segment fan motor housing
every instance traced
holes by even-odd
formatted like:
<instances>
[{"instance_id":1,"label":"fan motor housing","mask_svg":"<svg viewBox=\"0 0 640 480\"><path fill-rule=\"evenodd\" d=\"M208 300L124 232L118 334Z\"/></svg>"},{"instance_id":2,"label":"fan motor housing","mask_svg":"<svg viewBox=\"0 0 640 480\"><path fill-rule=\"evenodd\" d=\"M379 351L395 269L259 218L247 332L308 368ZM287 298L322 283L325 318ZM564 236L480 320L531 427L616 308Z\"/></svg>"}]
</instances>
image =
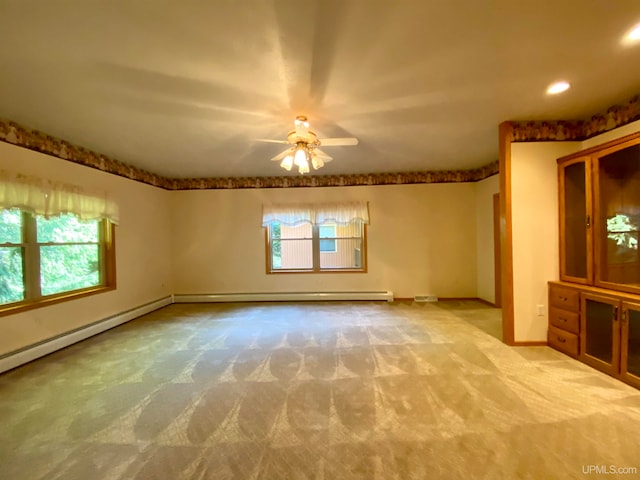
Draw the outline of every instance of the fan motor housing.
<instances>
[{"instance_id":1,"label":"fan motor housing","mask_svg":"<svg viewBox=\"0 0 640 480\"><path fill-rule=\"evenodd\" d=\"M297 144L302 142L310 146L316 147L320 145L320 141L318 139L316 133L310 130L307 131L306 135L298 135L295 130L291 130L287 136L287 141L291 144Z\"/></svg>"}]
</instances>

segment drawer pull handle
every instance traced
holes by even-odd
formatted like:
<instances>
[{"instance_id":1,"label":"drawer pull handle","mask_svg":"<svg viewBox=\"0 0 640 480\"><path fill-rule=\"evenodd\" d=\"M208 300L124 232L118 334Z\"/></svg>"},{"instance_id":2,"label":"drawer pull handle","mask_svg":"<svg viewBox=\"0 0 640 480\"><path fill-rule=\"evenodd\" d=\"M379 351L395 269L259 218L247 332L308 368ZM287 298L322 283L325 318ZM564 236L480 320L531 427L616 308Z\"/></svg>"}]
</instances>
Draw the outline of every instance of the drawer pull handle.
<instances>
[{"instance_id":1,"label":"drawer pull handle","mask_svg":"<svg viewBox=\"0 0 640 480\"><path fill-rule=\"evenodd\" d=\"M563 317L559 317L559 321L560 320L563 322L567 322L567 319Z\"/></svg>"},{"instance_id":2,"label":"drawer pull handle","mask_svg":"<svg viewBox=\"0 0 640 480\"><path fill-rule=\"evenodd\" d=\"M560 343L566 343L566 339L559 337L557 337L557 338Z\"/></svg>"}]
</instances>

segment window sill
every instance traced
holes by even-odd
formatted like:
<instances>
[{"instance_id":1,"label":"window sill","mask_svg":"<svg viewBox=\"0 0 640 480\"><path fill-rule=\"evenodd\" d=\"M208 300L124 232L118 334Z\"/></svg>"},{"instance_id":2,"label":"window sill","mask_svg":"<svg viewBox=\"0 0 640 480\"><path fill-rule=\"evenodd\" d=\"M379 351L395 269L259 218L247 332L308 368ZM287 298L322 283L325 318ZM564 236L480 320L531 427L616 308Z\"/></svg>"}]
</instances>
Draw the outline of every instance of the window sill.
<instances>
[{"instance_id":1,"label":"window sill","mask_svg":"<svg viewBox=\"0 0 640 480\"><path fill-rule=\"evenodd\" d=\"M116 286L96 286L78 290L51 295L34 300L27 300L4 305L0 307L0 317L56 304L89 296L116 290Z\"/></svg>"},{"instance_id":2,"label":"window sill","mask_svg":"<svg viewBox=\"0 0 640 480\"><path fill-rule=\"evenodd\" d=\"M334 269L314 270L298 269L276 270L268 270L266 274L273 274L277 275L284 274L330 274L353 273L367 273L366 268L350 269L346 269Z\"/></svg>"}]
</instances>

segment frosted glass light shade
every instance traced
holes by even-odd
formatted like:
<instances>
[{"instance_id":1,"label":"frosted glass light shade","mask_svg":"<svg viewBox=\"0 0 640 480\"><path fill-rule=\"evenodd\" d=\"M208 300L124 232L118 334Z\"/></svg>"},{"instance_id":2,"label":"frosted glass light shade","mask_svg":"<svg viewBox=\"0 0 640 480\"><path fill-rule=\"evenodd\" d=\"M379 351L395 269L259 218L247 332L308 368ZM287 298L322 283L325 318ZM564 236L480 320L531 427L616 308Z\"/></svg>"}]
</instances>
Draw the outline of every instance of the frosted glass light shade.
<instances>
[{"instance_id":1,"label":"frosted glass light shade","mask_svg":"<svg viewBox=\"0 0 640 480\"><path fill-rule=\"evenodd\" d=\"M280 165L283 168L288 171L292 170L293 162L293 156L289 154L282 161Z\"/></svg>"},{"instance_id":2,"label":"frosted glass light shade","mask_svg":"<svg viewBox=\"0 0 640 480\"><path fill-rule=\"evenodd\" d=\"M303 162L307 163L307 158L306 151L302 148L298 148L295 153L294 158L294 164L300 167L303 163Z\"/></svg>"},{"instance_id":3,"label":"frosted glass light shade","mask_svg":"<svg viewBox=\"0 0 640 480\"><path fill-rule=\"evenodd\" d=\"M324 161L316 156L313 156L312 159L312 165L315 170L316 170L323 167L324 165Z\"/></svg>"},{"instance_id":4,"label":"frosted glass light shade","mask_svg":"<svg viewBox=\"0 0 640 480\"><path fill-rule=\"evenodd\" d=\"M303 159L299 165L299 172L300 174L309 173L310 169L309 168L309 164L305 157Z\"/></svg>"}]
</instances>

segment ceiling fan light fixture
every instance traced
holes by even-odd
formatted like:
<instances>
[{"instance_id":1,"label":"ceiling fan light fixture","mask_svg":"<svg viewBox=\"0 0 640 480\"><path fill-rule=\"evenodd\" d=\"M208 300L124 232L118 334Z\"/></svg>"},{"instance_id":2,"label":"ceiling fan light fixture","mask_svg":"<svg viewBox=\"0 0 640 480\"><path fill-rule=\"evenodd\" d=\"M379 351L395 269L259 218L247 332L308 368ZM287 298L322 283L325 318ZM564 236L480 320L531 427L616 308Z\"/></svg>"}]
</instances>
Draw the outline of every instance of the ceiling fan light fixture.
<instances>
[{"instance_id":1,"label":"ceiling fan light fixture","mask_svg":"<svg viewBox=\"0 0 640 480\"><path fill-rule=\"evenodd\" d=\"M295 126L300 127L307 129L309 128L309 123L306 118L305 116L299 116L295 118L294 124Z\"/></svg>"},{"instance_id":2,"label":"ceiling fan light fixture","mask_svg":"<svg viewBox=\"0 0 640 480\"><path fill-rule=\"evenodd\" d=\"M284 169L288 171L291 171L293 164L293 155L289 154L281 161L280 166Z\"/></svg>"},{"instance_id":3,"label":"ceiling fan light fixture","mask_svg":"<svg viewBox=\"0 0 640 480\"><path fill-rule=\"evenodd\" d=\"M309 173L310 171L309 164L305 156L301 161L299 165L298 164L299 169L299 173L302 174Z\"/></svg>"},{"instance_id":4,"label":"ceiling fan light fixture","mask_svg":"<svg viewBox=\"0 0 640 480\"><path fill-rule=\"evenodd\" d=\"M315 170L317 170L323 167L324 165L324 161L320 158L314 155L312 155L312 160L311 158L312 165Z\"/></svg>"},{"instance_id":5,"label":"ceiling fan light fixture","mask_svg":"<svg viewBox=\"0 0 640 480\"><path fill-rule=\"evenodd\" d=\"M353 137L343 138L331 138L319 139L314 131L309 130L309 123L306 116L297 116L294 122L295 129L290 131L287 135L287 140L257 139L260 141L271 143L278 143L289 144L289 148L270 159L273 161L281 161L280 166L287 171L291 171L294 165L297 166L300 174L310 173L310 163L314 170L320 169L333 158L319 149L320 145L335 146L352 146L358 144L358 139Z\"/></svg>"},{"instance_id":6,"label":"ceiling fan light fixture","mask_svg":"<svg viewBox=\"0 0 640 480\"><path fill-rule=\"evenodd\" d=\"M295 152L294 157L294 164L300 167L304 164L302 163L307 163L307 152L306 147L305 145L301 145L299 144Z\"/></svg>"}]
</instances>

